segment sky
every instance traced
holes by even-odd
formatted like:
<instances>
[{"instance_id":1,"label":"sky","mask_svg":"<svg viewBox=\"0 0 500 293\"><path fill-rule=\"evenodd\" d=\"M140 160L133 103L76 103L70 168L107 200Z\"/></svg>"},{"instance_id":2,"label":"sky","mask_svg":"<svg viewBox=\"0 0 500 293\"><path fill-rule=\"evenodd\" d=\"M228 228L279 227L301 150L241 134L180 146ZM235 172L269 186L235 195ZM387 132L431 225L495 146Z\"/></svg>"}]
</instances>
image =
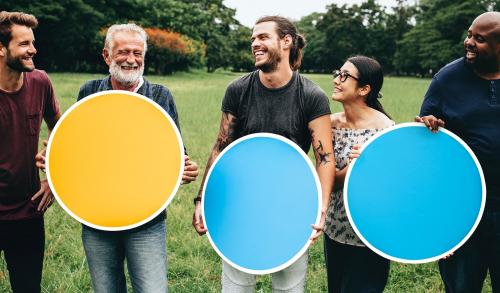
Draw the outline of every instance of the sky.
<instances>
[{"instance_id":1,"label":"sky","mask_svg":"<svg viewBox=\"0 0 500 293\"><path fill-rule=\"evenodd\" d=\"M236 19L245 26L252 27L258 18L265 15L280 15L294 20L298 20L302 17L310 14L313 12L326 12L326 5L333 3L340 5L345 4L359 4L363 2L362 0L280 0L225 0L224 4L228 7L236 9ZM391 7L396 5L396 0L378 0L377 3L387 7Z\"/></svg>"}]
</instances>

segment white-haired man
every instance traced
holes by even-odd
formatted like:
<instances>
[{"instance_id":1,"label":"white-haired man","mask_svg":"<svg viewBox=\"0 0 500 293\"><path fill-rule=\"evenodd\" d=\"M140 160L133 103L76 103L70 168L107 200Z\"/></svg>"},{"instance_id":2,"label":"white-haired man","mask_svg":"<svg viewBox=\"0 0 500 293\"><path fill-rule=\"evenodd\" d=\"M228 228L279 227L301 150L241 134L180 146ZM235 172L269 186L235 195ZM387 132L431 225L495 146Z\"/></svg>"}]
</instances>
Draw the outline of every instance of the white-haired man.
<instances>
[{"instance_id":1,"label":"white-haired man","mask_svg":"<svg viewBox=\"0 0 500 293\"><path fill-rule=\"evenodd\" d=\"M134 292L167 292L167 270L165 213L161 213L158 217L139 227L130 230L115 232L97 230L83 225L82 232L82 238L95 292L126 292L126 284L124 272L124 260L127 259L127 265ZM177 111L172 95L168 89L161 85L148 82L143 76L145 55L147 47L147 35L142 28L134 24L112 25L108 30L102 55L109 68L110 75L103 79L88 81L81 88L78 96L78 100L97 92L108 90L124 90L139 93L151 99L161 106L172 118L179 128ZM186 157L186 165L183 176L183 182L188 183L194 180L198 174L197 164Z\"/></svg>"}]
</instances>

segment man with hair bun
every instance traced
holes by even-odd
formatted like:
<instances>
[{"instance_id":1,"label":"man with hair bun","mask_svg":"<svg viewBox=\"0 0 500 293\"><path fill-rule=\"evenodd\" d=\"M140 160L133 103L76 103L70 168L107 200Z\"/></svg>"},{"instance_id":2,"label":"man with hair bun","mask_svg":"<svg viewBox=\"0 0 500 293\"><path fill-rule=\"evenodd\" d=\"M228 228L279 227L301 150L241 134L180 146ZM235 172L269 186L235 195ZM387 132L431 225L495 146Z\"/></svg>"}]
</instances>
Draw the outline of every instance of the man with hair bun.
<instances>
[{"instance_id":1,"label":"man with hair bun","mask_svg":"<svg viewBox=\"0 0 500 293\"><path fill-rule=\"evenodd\" d=\"M257 70L234 81L228 86L222 104L222 115L219 134L208 160L203 180L205 182L208 171L218 155L233 141L243 136L254 133L265 132L281 135L295 142L307 153L312 143L316 160L316 167L322 187L322 204L320 224L312 226L316 232L311 239L314 240L321 235L334 178L335 170L330 123L330 111L327 96L318 86L297 72L300 67L302 58L302 50L305 45L305 41L292 22L285 18L277 16L267 16L259 19L254 26L251 41L251 47ZM273 292L303 292L307 270L307 252L293 264L281 271L272 274ZM222 292L253 292L255 285L255 276L238 270L223 261L222 276ZM200 204L203 185L203 181L198 196L194 198L195 206L192 225L201 236L207 231L203 224ZM283 225L287 224L284 218Z\"/></svg>"},{"instance_id":2,"label":"man with hair bun","mask_svg":"<svg viewBox=\"0 0 500 293\"><path fill-rule=\"evenodd\" d=\"M39 174L35 162L42 119L46 122L50 134L60 116L60 109L51 83L46 73L35 69L33 58L37 52L34 43L33 29L37 27L38 22L35 16L19 12L11 12L1 11L0 16L0 252L3 251L9 273L11 287L13 292L40 292L40 286L44 255L45 237L43 214L53 202L54 198L46 180L40 181Z\"/></svg>"}]
</instances>

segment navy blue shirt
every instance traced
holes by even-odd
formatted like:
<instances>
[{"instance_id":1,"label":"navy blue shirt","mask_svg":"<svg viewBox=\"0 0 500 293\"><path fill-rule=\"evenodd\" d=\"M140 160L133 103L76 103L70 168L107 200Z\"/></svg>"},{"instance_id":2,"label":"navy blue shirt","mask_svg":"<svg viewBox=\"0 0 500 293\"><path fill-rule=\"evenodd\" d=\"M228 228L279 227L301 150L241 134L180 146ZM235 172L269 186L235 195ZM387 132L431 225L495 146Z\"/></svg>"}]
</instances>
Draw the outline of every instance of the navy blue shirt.
<instances>
[{"instance_id":1,"label":"navy blue shirt","mask_svg":"<svg viewBox=\"0 0 500 293\"><path fill-rule=\"evenodd\" d=\"M149 98L155 102L165 110L174 121L180 132L180 129L178 119L178 115L175 103L172 95L170 91L165 87L161 85L151 83L144 78L144 82L141 87L137 91L137 93ZM81 87L78 96L77 101L78 101L87 96L99 92L103 91L112 90L111 79L109 75L107 78L88 81L83 85Z\"/></svg>"},{"instance_id":2,"label":"navy blue shirt","mask_svg":"<svg viewBox=\"0 0 500 293\"><path fill-rule=\"evenodd\" d=\"M463 139L476 155L484 172L489 202L493 198L500 200L500 80L486 80L479 77L466 63L465 58L460 58L442 68L434 77L425 96L421 109L420 116L432 115L445 121L445 127Z\"/></svg>"},{"instance_id":3,"label":"navy blue shirt","mask_svg":"<svg viewBox=\"0 0 500 293\"><path fill-rule=\"evenodd\" d=\"M172 94L167 88L161 85L150 83L144 77L144 82L137 92L139 94L151 99L159 105L168 113L175 123L180 133L180 130L177 111ZM89 81L84 84L80 89L77 100L81 100L89 95L99 92L108 90L112 90L111 79L109 75L107 78ZM163 212L147 223L138 227L127 231L132 231L141 230L151 226L166 218L166 212ZM94 229L91 228L84 225L87 229Z\"/></svg>"}]
</instances>

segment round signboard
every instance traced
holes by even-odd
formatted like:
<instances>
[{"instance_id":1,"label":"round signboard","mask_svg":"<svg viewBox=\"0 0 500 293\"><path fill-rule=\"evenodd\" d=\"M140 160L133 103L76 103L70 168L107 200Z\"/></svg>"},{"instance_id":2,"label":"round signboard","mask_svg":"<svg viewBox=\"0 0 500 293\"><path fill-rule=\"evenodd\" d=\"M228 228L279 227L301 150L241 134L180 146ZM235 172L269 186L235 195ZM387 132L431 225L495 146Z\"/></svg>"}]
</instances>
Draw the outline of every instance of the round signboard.
<instances>
[{"instance_id":1,"label":"round signboard","mask_svg":"<svg viewBox=\"0 0 500 293\"><path fill-rule=\"evenodd\" d=\"M372 137L362 148L360 157L352 162L347 172L344 190L344 200L348 217L356 233L366 245L379 254L391 260L410 263L422 263L437 260L459 248L470 236L480 221L485 203L485 183L480 164L470 148L459 138L448 130L442 128L435 134L419 123L405 123L385 130Z\"/></svg>"},{"instance_id":2,"label":"round signboard","mask_svg":"<svg viewBox=\"0 0 500 293\"><path fill-rule=\"evenodd\" d=\"M47 175L51 189L59 203L68 213L83 224L99 229L113 231L134 228L152 219L164 210L175 194L181 182L184 165L184 150L180 134L174 122L162 108L150 99L135 93L124 91L105 91L86 97L69 108L57 123L50 138L47 149Z\"/></svg>"},{"instance_id":3,"label":"round signboard","mask_svg":"<svg viewBox=\"0 0 500 293\"><path fill-rule=\"evenodd\" d=\"M263 274L275 272L287 267L300 257L308 248L313 231L311 225L319 222L321 199L321 187L315 170L306 154L293 142L276 134L260 133L243 137L230 144L218 157L210 169L205 183L202 203L204 222L210 242L219 255L234 268L253 274Z\"/></svg>"}]
</instances>

